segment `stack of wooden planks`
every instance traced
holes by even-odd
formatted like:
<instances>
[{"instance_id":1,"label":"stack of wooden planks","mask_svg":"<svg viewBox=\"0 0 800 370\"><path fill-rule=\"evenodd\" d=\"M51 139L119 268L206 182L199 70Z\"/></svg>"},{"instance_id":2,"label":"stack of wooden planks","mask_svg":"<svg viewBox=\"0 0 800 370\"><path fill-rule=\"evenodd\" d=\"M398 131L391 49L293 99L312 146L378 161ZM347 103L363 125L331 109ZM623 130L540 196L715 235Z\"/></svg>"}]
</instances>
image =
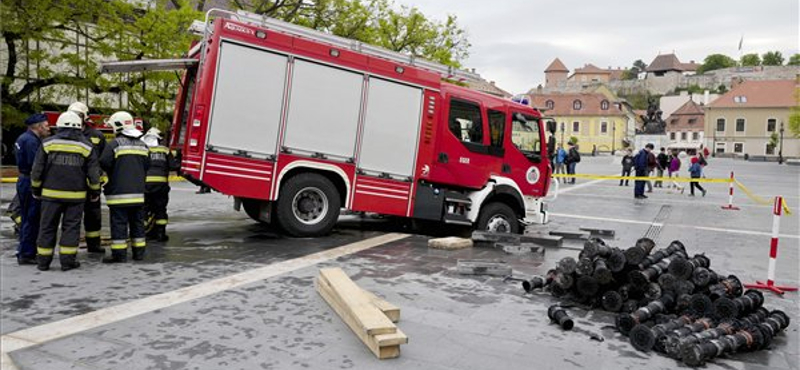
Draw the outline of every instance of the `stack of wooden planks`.
<instances>
[{"instance_id":1,"label":"stack of wooden planks","mask_svg":"<svg viewBox=\"0 0 800 370\"><path fill-rule=\"evenodd\" d=\"M322 268L315 282L315 288L320 295L368 348L380 359L395 358L400 355L400 345L408 343L408 337L393 324L399 320L400 312L399 308L367 291L363 290L350 279L341 268Z\"/></svg>"}]
</instances>

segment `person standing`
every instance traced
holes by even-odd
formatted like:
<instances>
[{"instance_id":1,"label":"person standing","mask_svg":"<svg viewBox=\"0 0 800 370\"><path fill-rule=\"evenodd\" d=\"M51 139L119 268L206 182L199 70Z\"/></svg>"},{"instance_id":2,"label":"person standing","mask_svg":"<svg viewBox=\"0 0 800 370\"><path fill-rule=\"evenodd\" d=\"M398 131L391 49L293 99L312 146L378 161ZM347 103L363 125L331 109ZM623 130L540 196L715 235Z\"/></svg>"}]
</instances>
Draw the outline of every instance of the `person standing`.
<instances>
[{"instance_id":1,"label":"person standing","mask_svg":"<svg viewBox=\"0 0 800 370\"><path fill-rule=\"evenodd\" d=\"M565 160L565 164L567 168L567 172L570 176L575 174L576 166L581 160L580 154L575 143L569 142L568 144L569 148L567 152L567 156ZM575 177L568 178L568 183L575 184Z\"/></svg>"},{"instance_id":2,"label":"person standing","mask_svg":"<svg viewBox=\"0 0 800 370\"><path fill-rule=\"evenodd\" d=\"M100 183L100 171L96 156L90 143L81 133L82 118L72 111L61 113L56 123L58 131L56 135L44 140L36 157L31 176L34 195L41 198L41 229L38 237L37 258L37 268L42 271L49 270L53 257L59 227L61 223L61 234L59 242L59 256L62 272L80 267L77 256L80 233L80 225L85 201L88 195L94 201L99 201Z\"/></svg>"},{"instance_id":3,"label":"person standing","mask_svg":"<svg viewBox=\"0 0 800 370\"><path fill-rule=\"evenodd\" d=\"M669 158L665 151L665 147L661 147L660 152L657 157L657 174L658 180L656 180L654 186L656 187L663 188L663 176L665 171L669 166Z\"/></svg>"},{"instance_id":4,"label":"person standing","mask_svg":"<svg viewBox=\"0 0 800 370\"><path fill-rule=\"evenodd\" d=\"M555 169L554 173L559 174L565 174L565 162L567 155L567 153L559 143L555 156ZM560 182L565 183L567 179L565 178L561 178Z\"/></svg>"},{"instance_id":5,"label":"person standing","mask_svg":"<svg viewBox=\"0 0 800 370\"><path fill-rule=\"evenodd\" d=\"M645 148L639 151L634 160L635 175L638 177L646 177L649 172L649 159L654 146L652 143L648 143ZM635 180L634 193L635 199L644 199L649 198L644 193L646 181L644 180Z\"/></svg>"},{"instance_id":6,"label":"person standing","mask_svg":"<svg viewBox=\"0 0 800 370\"><path fill-rule=\"evenodd\" d=\"M631 172L634 164L634 161L630 150L626 150L623 157L621 162L622 166L622 175L623 177L627 176L631 176ZM621 179L619 186L623 186L623 182L625 186L629 186L629 179Z\"/></svg>"},{"instance_id":7,"label":"person standing","mask_svg":"<svg viewBox=\"0 0 800 370\"><path fill-rule=\"evenodd\" d=\"M701 166L697 157L693 157L691 160L691 165L689 169L691 179L697 179L702 177L703 171L703 167ZM702 197L706 195L706 190L700 185L698 181L692 180L690 183L690 196L695 196L695 188L699 189L702 193Z\"/></svg>"},{"instance_id":8,"label":"person standing","mask_svg":"<svg viewBox=\"0 0 800 370\"><path fill-rule=\"evenodd\" d=\"M671 179L671 183L670 187L680 191L682 194L684 191L684 187L678 183L675 179L679 177L679 171L681 166L681 162L677 155L674 152L670 157L670 162L668 174Z\"/></svg>"},{"instance_id":9,"label":"person standing","mask_svg":"<svg viewBox=\"0 0 800 370\"><path fill-rule=\"evenodd\" d=\"M40 200L33 198L31 174L36 156L39 151L42 139L48 136L49 132L47 117L42 113L30 115L25 121L28 129L15 141L16 161L19 174L16 188L20 209L20 225L19 244L16 251L18 265L37 265L36 250L36 240L39 233L40 217Z\"/></svg>"},{"instance_id":10,"label":"person standing","mask_svg":"<svg viewBox=\"0 0 800 370\"><path fill-rule=\"evenodd\" d=\"M108 121L115 131L116 138L106 145L100 159L100 164L108 177L108 183L103 187L110 213L111 245L111 256L103 259L103 263L120 263L127 262L127 250L129 237L131 242L133 260L143 260L146 246L143 208L146 179L146 174L150 164L149 151L145 143L140 140L141 132L136 128L132 115L123 111L112 114Z\"/></svg>"},{"instance_id":11,"label":"person standing","mask_svg":"<svg viewBox=\"0 0 800 370\"><path fill-rule=\"evenodd\" d=\"M174 158L167 147L160 145L161 136L160 131L156 128L152 128L142 137L142 141L149 147L150 166L147 172L146 181L145 201L147 238L163 242L169 240L165 230L168 223L167 207L169 200L169 194L170 190L169 181L169 172L178 168Z\"/></svg>"},{"instance_id":12,"label":"person standing","mask_svg":"<svg viewBox=\"0 0 800 370\"><path fill-rule=\"evenodd\" d=\"M93 202L91 196L87 196L84 206L83 220L84 226L87 251L91 253L105 254L105 250L101 245L101 237L100 232L102 223L101 219L102 217L100 197L97 197ZM82 133L93 147L93 152L98 159L102 153L106 144L105 136L99 131L89 125L88 115L89 109L87 105L81 102L74 102L68 107L68 111L74 112L80 116L83 122L83 126Z\"/></svg>"},{"instance_id":13,"label":"person standing","mask_svg":"<svg viewBox=\"0 0 800 370\"><path fill-rule=\"evenodd\" d=\"M653 173L654 173L657 166L657 159L655 155L652 151L653 147L648 154L648 164L647 177L652 177ZM650 180L646 181L647 192L652 193L653 189L653 182Z\"/></svg>"}]
</instances>

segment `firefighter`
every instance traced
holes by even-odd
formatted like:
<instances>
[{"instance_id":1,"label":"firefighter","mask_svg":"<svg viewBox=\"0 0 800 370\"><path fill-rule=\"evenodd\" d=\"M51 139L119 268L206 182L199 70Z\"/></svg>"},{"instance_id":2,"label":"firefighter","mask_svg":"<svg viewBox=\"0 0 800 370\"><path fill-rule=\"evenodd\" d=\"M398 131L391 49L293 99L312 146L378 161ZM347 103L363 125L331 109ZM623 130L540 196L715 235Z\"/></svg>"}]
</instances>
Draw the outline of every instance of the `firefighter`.
<instances>
[{"instance_id":1,"label":"firefighter","mask_svg":"<svg viewBox=\"0 0 800 370\"><path fill-rule=\"evenodd\" d=\"M104 187L106 202L110 209L111 249L111 256L102 260L106 263L121 263L127 261L127 239L131 242L133 260L143 260L146 246L144 220L144 199L146 175L150 162L149 151L145 143L140 140L141 132L135 126L133 118L129 113L121 111L113 114L107 121L115 130L116 138L106 145L100 159L100 164L108 177L108 182Z\"/></svg>"},{"instance_id":2,"label":"firefighter","mask_svg":"<svg viewBox=\"0 0 800 370\"><path fill-rule=\"evenodd\" d=\"M46 116L42 114L33 114L24 121L28 128L15 142L16 160L19 174L16 186L17 195L19 198L21 221L20 233L16 256L19 265L33 265L37 263L36 254L36 239L39 232L40 214L40 202L34 198L31 187L31 173L35 159L41 145L41 140L49 135L49 129Z\"/></svg>"},{"instance_id":3,"label":"firefighter","mask_svg":"<svg viewBox=\"0 0 800 370\"><path fill-rule=\"evenodd\" d=\"M19 196L20 195L16 194L12 200L9 204L6 210L6 214L12 221L14 225L14 235L19 236L22 220L22 210L20 202Z\"/></svg>"},{"instance_id":4,"label":"firefighter","mask_svg":"<svg viewBox=\"0 0 800 370\"><path fill-rule=\"evenodd\" d=\"M56 135L43 141L35 160L31 175L34 195L41 199L41 227L38 239L37 255L38 269L42 271L48 270L53 259L53 254L57 236L59 223L61 224L61 236L59 244L59 253L62 272L81 266L77 259L78 244L80 237L80 226L84 204L87 194L95 201L99 200L100 184L100 171L96 157L92 150L92 145L83 135L81 131L83 120L74 112L68 111L61 114L56 123L58 131Z\"/></svg>"},{"instance_id":5,"label":"firefighter","mask_svg":"<svg viewBox=\"0 0 800 370\"><path fill-rule=\"evenodd\" d=\"M173 157L168 148L160 145L159 141L161 140L160 130L156 128L152 128L141 138L149 148L150 154L150 167L147 173L146 182L145 203L147 226L147 239L160 241L163 242L168 240L166 233L166 225L168 224L167 207L169 200L169 196L170 188L168 180L170 171L176 169L177 166Z\"/></svg>"},{"instance_id":6,"label":"firefighter","mask_svg":"<svg viewBox=\"0 0 800 370\"><path fill-rule=\"evenodd\" d=\"M101 239L100 235L102 214L101 209L101 203L99 198L92 202L90 195L86 197L83 219L87 252L92 253L104 254L105 250L101 245ZM98 159L102 153L106 144L105 136L99 131L89 125L88 113L89 109L86 104L79 102L74 102L68 108L68 110L76 113L80 116L83 122L83 135L89 140L93 147L93 152Z\"/></svg>"}]
</instances>

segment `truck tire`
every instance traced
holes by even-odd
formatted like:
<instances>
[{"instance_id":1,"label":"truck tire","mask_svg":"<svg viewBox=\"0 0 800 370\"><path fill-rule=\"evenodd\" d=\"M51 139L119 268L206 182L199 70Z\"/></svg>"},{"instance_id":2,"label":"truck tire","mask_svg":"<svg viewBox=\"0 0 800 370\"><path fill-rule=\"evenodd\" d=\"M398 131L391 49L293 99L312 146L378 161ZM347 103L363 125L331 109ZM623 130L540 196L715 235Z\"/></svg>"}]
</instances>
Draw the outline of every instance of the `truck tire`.
<instances>
[{"instance_id":1,"label":"truck tire","mask_svg":"<svg viewBox=\"0 0 800 370\"><path fill-rule=\"evenodd\" d=\"M262 203L266 202L266 201L255 199L242 199L242 207L247 215L249 217L255 221L264 224L268 224L268 222L263 221L259 218L260 212L260 208Z\"/></svg>"},{"instance_id":2,"label":"truck tire","mask_svg":"<svg viewBox=\"0 0 800 370\"><path fill-rule=\"evenodd\" d=\"M502 202L492 202L487 204L482 208L476 224L477 231L486 231L517 234L521 232L521 228L517 216L511 207Z\"/></svg>"},{"instance_id":3,"label":"truck tire","mask_svg":"<svg viewBox=\"0 0 800 370\"><path fill-rule=\"evenodd\" d=\"M288 234L298 237L311 237L325 235L331 231L338 219L340 208L340 195L332 182L323 176L315 173L303 173L290 178L282 186L277 202L276 220L282 229Z\"/></svg>"}]
</instances>

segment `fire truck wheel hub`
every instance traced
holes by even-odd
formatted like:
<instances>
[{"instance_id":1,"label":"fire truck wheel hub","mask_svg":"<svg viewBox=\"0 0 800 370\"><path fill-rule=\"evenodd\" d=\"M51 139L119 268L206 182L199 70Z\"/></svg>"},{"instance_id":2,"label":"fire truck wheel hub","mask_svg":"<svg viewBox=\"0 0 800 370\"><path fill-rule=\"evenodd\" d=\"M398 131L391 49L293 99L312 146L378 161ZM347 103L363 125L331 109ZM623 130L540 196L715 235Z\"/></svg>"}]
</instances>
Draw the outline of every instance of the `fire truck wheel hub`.
<instances>
[{"instance_id":1,"label":"fire truck wheel hub","mask_svg":"<svg viewBox=\"0 0 800 370\"><path fill-rule=\"evenodd\" d=\"M504 233L508 233L512 231L511 225L507 219L502 215L496 215L489 220L487 224L487 230L493 232Z\"/></svg>"},{"instance_id":2,"label":"fire truck wheel hub","mask_svg":"<svg viewBox=\"0 0 800 370\"><path fill-rule=\"evenodd\" d=\"M324 192L317 188L307 187L296 193L292 203L292 211L297 220L305 224L310 225L318 223L324 218L328 211L328 199Z\"/></svg>"}]
</instances>

